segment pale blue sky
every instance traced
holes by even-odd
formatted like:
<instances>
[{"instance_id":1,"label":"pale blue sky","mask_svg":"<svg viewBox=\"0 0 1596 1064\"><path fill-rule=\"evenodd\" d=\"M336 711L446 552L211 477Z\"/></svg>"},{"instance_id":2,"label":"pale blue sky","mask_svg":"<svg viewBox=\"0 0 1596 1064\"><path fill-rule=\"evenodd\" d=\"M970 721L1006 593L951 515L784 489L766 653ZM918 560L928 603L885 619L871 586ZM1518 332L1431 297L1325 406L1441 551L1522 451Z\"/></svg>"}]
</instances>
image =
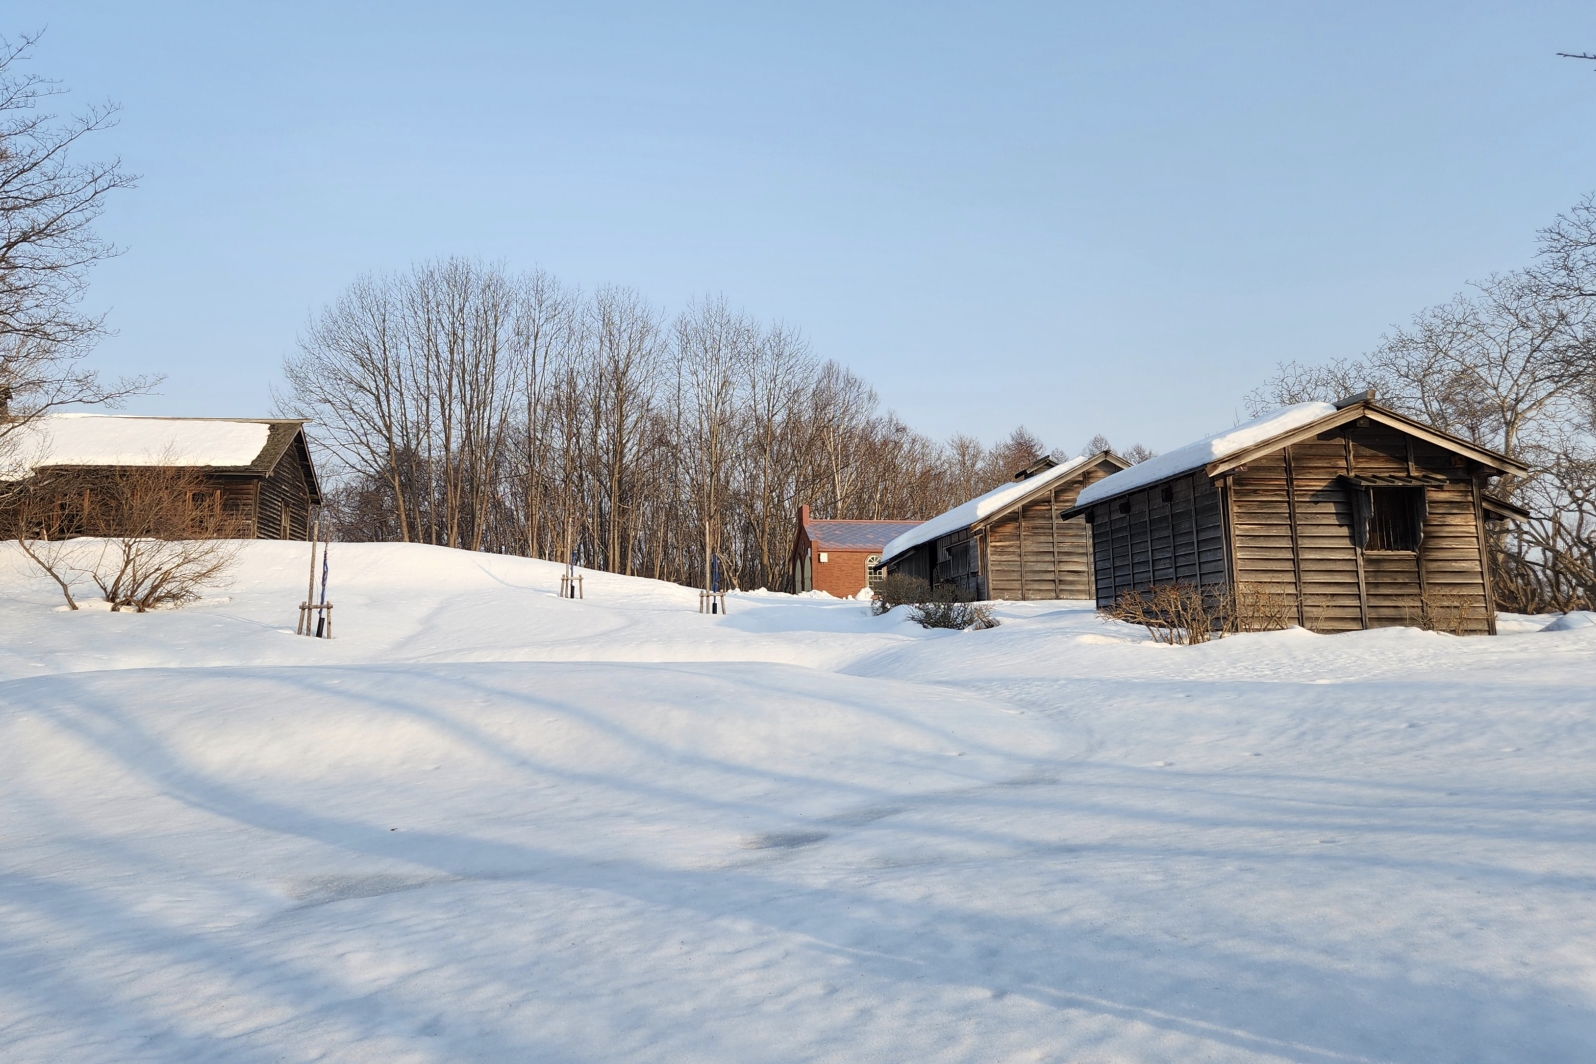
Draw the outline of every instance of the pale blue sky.
<instances>
[{"instance_id":1,"label":"pale blue sky","mask_svg":"<svg viewBox=\"0 0 1596 1064\"><path fill-rule=\"evenodd\" d=\"M1321 359L1368 349L1384 329L1478 276L1527 263L1537 229L1596 186L1596 71L1553 53L1596 49L1596 6L1587 3L1491 4L664 5L50 4L11 0L0 31L48 28L32 68L70 83L77 102L110 97L124 105L122 125L100 143L144 178L111 206L101 228L128 252L96 270L91 299L119 331L94 356L108 370L165 372L167 384L130 408L143 413L258 415L305 318L361 272L454 253L544 268L575 284L627 283L669 308L703 292L801 327L817 350L863 373L910 423L939 437L963 429L991 438L1022 422L1053 445L1074 451L1095 432L1164 449L1232 422L1244 396L1280 358Z\"/></svg>"}]
</instances>

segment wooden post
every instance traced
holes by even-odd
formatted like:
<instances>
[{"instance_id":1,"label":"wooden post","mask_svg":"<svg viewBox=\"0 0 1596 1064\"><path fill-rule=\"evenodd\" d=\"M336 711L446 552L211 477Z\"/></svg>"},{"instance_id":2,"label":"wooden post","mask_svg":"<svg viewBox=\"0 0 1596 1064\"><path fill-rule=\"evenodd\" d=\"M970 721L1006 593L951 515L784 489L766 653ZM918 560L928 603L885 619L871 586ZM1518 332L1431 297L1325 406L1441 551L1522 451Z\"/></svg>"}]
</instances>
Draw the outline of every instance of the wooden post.
<instances>
[{"instance_id":1,"label":"wooden post","mask_svg":"<svg viewBox=\"0 0 1596 1064\"><path fill-rule=\"evenodd\" d=\"M1026 579L1025 508L1022 504L1017 510L1018 526L1018 546L1017 550L1019 570L1019 598L1022 602L1028 599Z\"/></svg>"},{"instance_id":2,"label":"wooden post","mask_svg":"<svg viewBox=\"0 0 1596 1064\"><path fill-rule=\"evenodd\" d=\"M1480 557L1482 586L1483 590L1487 632L1493 636L1497 634L1493 588L1490 571L1489 548L1486 540L1480 475L1471 476L1473 509Z\"/></svg>"},{"instance_id":3,"label":"wooden post","mask_svg":"<svg viewBox=\"0 0 1596 1064\"><path fill-rule=\"evenodd\" d=\"M1052 566L1054 590L1053 598L1056 602L1060 597L1059 569L1058 560L1058 522L1057 487L1050 489L1049 503Z\"/></svg>"},{"instance_id":4,"label":"wooden post","mask_svg":"<svg viewBox=\"0 0 1596 1064\"><path fill-rule=\"evenodd\" d=\"M310 614L310 607L314 600L315 569L316 555L316 544L319 538L319 517L312 526L310 538L310 564L306 598L300 610L300 625L296 630L296 634L311 635Z\"/></svg>"},{"instance_id":5,"label":"wooden post","mask_svg":"<svg viewBox=\"0 0 1596 1064\"><path fill-rule=\"evenodd\" d=\"M1363 540L1366 529L1361 530L1357 527L1359 507L1351 493L1363 490L1348 481L1349 526L1354 549L1360 614L1360 626L1367 631L1369 622ZM1356 477L1353 447L1349 429L1343 428L1342 433L1346 474L1348 478Z\"/></svg>"},{"instance_id":6,"label":"wooden post","mask_svg":"<svg viewBox=\"0 0 1596 1064\"><path fill-rule=\"evenodd\" d=\"M1294 475L1291 451L1291 445L1284 447L1284 458L1289 529L1296 591L1298 624L1305 627L1305 615L1304 586L1299 538L1299 528L1294 493Z\"/></svg>"}]
</instances>

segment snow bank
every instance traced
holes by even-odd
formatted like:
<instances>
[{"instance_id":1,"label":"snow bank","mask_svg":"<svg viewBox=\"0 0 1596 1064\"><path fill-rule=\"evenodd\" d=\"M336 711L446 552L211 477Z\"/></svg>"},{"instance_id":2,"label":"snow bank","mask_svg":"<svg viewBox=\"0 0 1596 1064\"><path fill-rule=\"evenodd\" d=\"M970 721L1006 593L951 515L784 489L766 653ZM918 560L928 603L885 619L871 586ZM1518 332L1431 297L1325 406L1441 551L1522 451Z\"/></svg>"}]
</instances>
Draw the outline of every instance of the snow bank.
<instances>
[{"instance_id":1,"label":"snow bank","mask_svg":"<svg viewBox=\"0 0 1596 1064\"><path fill-rule=\"evenodd\" d=\"M1240 425L1162 454L1089 485L1079 494L1076 506L1086 505L1158 482L1240 452L1276 436L1284 434L1334 413L1336 409L1332 403L1310 402L1285 407Z\"/></svg>"},{"instance_id":2,"label":"snow bank","mask_svg":"<svg viewBox=\"0 0 1596 1064\"><path fill-rule=\"evenodd\" d=\"M1088 457L1076 457L1025 480L1006 484L930 519L890 541L884 549L881 556L884 563L914 547L965 527L1004 508L1036 489L1067 475L1087 462Z\"/></svg>"},{"instance_id":3,"label":"snow bank","mask_svg":"<svg viewBox=\"0 0 1596 1064\"><path fill-rule=\"evenodd\" d=\"M1540 630L1549 632L1564 631L1570 631L1585 628L1596 627L1596 612L1588 611L1573 611L1554 620Z\"/></svg>"},{"instance_id":4,"label":"snow bank","mask_svg":"<svg viewBox=\"0 0 1596 1064\"><path fill-rule=\"evenodd\" d=\"M6 460L11 476L43 466L137 466L163 464L198 467L229 467L250 465L266 446L270 427L263 422L68 413L44 417L27 426L7 442L10 453Z\"/></svg>"},{"instance_id":5,"label":"snow bank","mask_svg":"<svg viewBox=\"0 0 1596 1064\"><path fill-rule=\"evenodd\" d=\"M1290 630L1168 648L1082 604L999 603L1000 629L929 632L850 600L734 592L729 616L700 616L695 589L588 571L583 602L558 598L560 565L413 545L333 545L330 588L341 637L317 642L291 633L309 567L304 543L246 543L236 580L194 608L157 614L61 613L52 588L0 547L0 1056L9 1062L518 1061L979 1063L993 1060L1516 1062L1585 1060L1596 1028L1596 812L1588 786L1596 744L1596 626L1493 640L1393 629L1331 637Z\"/></svg>"}]
</instances>

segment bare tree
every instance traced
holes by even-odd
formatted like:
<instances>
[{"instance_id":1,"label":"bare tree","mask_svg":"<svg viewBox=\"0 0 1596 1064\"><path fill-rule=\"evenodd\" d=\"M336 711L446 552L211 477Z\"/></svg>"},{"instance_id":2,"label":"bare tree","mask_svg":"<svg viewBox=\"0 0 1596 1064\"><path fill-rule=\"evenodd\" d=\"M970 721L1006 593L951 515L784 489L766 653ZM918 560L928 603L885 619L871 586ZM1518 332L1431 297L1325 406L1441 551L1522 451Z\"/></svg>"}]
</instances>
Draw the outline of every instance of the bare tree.
<instances>
[{"instance_id":1,"label":"bare tree","mask_svg":"<svg viewBox=\"0 0 1596 1064\"><path fill-rule=\"evenodd\" d=\"M676 359L684 411L685 437L679 439L683 452L686 485L693 501L697 526L703 530L704 581L707 587L709 561L720 549L726 530L727 508L740 403L739 393L757 356L758 329L749 319L730 311L723 297L694 302L676 322Z\"/></svg>"},{"instance_id":2,"label":"bare tree","mask_svg":"<svg viewBox=\"0 0 1596 1064\"><path fill-rule=\"evenodd\" d=\"M591 396L592 457L600 490L594 527L602 530L604 567L613 572L632 572L636 509L632 499L634 464L645 444L645 431L664 353L660 313L631 289L601 288L590 303L590 340L593 346Z\"/></svg>"},{"instance_id":3,"label":"bare tree","mask_svg":"<svg viewBox=\"0 0 1596 1064\"><path fill-rule=\"evenodd\" d=\"M1111 451L1133 464L1138 464L1156 456L1156 452L1139 442L1133 444L1123 450L1116 450L1106 436L1100 433L1092 438L1081 451L1082 456L1089 456L1105 451Z\"/></svg>"},{"instance_id":4,"label":"bare tree","mask_svg":"<svg viewBox=\"0 0 1596 1064\"><path fill-rule=\"evenodd\" d=\"M666 328L661 313L634 291L605 287L584 298L544 274L508 275L502 268L449 260L395 276L362 278L311 322L285 369L288 386L278 407L316 420L333 456L327 512L343 535L389 537L563 559L568 545L577 564L691 583L702 582L709 556L718 554L734 586L785 586L798 505L808 502L818 518L909 519L928 517L1006 482L1046 451L1041 441L1021 428L990 448L966 436L939 445L882 408L870 385L836 364L819 361L795 329L762 325L717 299L697 300Z\"/></svg>"},{"instance_id":5,"label":"bare tree","mask_svg":"<svg viewBox=\"0 0 1596 1064\"><path fill-rule=\"evenodd\" d=\"M118 252L96 234L93 226L111 192L132 186L134 178L122 170L120 160L82 161L74 154L85 139L114 125L116 108L108 104L92 106L77 115L65 118L44 108L48 101L66 91L56 83L20 68L30 59L37 35L25 35L15 42L0 37L0 451L16 430L47 411L68 404L112 402L150 386L150 379L136 379L107 384L81 365L81 359L105 330L104 317L84 313L80 306L92 265Z\"/></svg>"}]
</instances>

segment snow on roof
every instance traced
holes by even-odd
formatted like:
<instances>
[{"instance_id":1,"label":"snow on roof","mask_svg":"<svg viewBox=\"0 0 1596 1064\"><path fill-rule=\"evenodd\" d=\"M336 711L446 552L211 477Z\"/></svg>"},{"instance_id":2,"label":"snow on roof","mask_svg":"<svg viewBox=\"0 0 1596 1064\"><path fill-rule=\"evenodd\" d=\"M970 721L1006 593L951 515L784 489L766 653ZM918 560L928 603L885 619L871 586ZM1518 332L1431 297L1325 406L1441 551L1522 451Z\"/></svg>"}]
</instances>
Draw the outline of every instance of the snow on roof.
<instances>
[{"instance_id":1,"label":"snow on roof","mask_svg":"<svg viewBox=\"0 0 1596 1064\"><path fill-rule=\"evenodd\" d=\"M818 549L878 551L896 536L918 527L918 521L813 520L804 525L810 541Z\"/></svg>"},{"instance_id":2,"label":"snow on roof","mask_svg":"<svg viewBox=\"0 0 1596 1064\"><path fill-rule=\"evenodd\" d=\"M1337 408L1331 403L1309 402L1284 407L1235 427L1209 436L1113 474L1086 487L1080 494L1075 504L1077 508L1158 482L1240 452L1276 436L1282 435L1334 413Z\"/></svg>"},{"instance_id":3,"label":"snow on roof","mask_svg":"<svg viewBox=\"0 0 1596 1064\"><path fill-rule=\"evenodd\" d=\"M887 561L916 546L968 526L985 517L1000 511L1037 488L1052 482L1079 468L1090 460L1088 455L1071 459L1022 481L1011 482L951 509L917 526L889 542L882 552L882 562Z\"/></svg>"},{"instance_id":4,"label":"snow on roof","mask_svg":"<svg viewBox=\"0 0 1596 1064\"><path fill-rule=\"evenodd\" d=\"M148 417L71 413L43 417L21 429L8 440L6 465L13 475L48 466L129 466L240 467L252 464L267 445L271 424L265 421Z\"/></svg>"}]
</instances>

